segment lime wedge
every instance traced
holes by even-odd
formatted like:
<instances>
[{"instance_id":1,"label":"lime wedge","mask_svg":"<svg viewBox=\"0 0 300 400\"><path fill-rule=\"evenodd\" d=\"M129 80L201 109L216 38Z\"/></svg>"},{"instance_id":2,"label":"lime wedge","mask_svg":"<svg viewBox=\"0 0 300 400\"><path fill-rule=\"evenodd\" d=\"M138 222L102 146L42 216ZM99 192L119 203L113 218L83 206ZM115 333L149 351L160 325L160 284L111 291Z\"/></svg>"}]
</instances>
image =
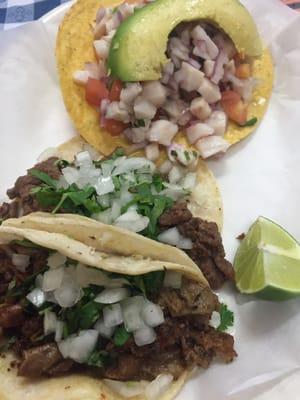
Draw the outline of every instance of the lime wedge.
<instances>
[{"instance_id":1,"label":"lime wedge","mask_svg":"<svg viewBox=\"0 0 300 400\"><path fill-rule=\"evenodd\" d=\"M300 245L290 234L277 224L268 219L260 216L251 227L238 249L234 261L236 284L241 293L255 294L264 299L277 301L286 300L300 295Z\"/></svg>"}]
</instances>

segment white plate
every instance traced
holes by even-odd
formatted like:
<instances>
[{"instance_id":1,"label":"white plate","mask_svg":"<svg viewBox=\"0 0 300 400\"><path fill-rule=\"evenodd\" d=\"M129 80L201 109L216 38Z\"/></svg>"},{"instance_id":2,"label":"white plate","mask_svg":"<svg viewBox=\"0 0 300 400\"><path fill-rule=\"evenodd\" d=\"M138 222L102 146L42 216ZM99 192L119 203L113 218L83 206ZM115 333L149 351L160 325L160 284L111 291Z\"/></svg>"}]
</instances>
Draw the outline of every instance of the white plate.
<instances>
[{"instance_id":1,"label":"white plate","mask_svg":"<svg viewBox=\"0 0 300 400\"><path fill-rule=\"evenodd\" d=\"M224 241L229 259L233 257L237 244L235 237L242 232L261 214L271 218L283 225L296 237L300 239L300 225L298 221L300 199L299 158L300 138L297 134L300 125L299 106L300 102L299 83L293 61L299 52L300 40L296 33L292 37L283 35L280 43L288 43L284 56L277 55L277 73L281 79L276 87L269 111L256 133L229 151L223 159L210 164L219 181L223 197L225 214ZM5 40L0 41L0 52L2 56L0 67L0 102L2 135L0 165L0 195L4 192L25 169L31 166L40 152L46 147L55 145L68 139L74 132L62 101L55 71L54 48L58 25L70 4L66 3L44 16L42 20L48 36L38 23L22 27L19 34L13 32L5 33ZM241 387L258 385L268 379L269 385L264 386L264 391L300 366L300 351L297 330L300 320L295 311L299 309L299 301L278 305L257 302L243 304L243 311L238 316L236 335L239 357L235 362L227 366L214 365L208 370L194 377L185 387L177 399L184 400L226 400L250 400L254 394L250 392L224 394L226 383ZM273 20L277 31L282 31L287 14L277 0L246 0L250 6L256 3L257 19L267 19L262 28ZM276 387L271 393L255 399L273 400L281 399L299 400L299 393L294 391L298 384L298 376L289 378L289 383ZM215 387L219 395L212 397L206 394L206 386ZM247 370L247 360L254 366L255 378L250 380L249 376L253 377L253 371ZM231 307L236 307L233 294L226 298ZM22 45L13 53L17 40ZM288 108L285 96L289 92ZM16 56L22 54L20 62ZM272 340L277 345L272 347ZM221 379L226 375L226 382ZM18 67L19 74L14 73Z\"/></svg>"}]
</instances>

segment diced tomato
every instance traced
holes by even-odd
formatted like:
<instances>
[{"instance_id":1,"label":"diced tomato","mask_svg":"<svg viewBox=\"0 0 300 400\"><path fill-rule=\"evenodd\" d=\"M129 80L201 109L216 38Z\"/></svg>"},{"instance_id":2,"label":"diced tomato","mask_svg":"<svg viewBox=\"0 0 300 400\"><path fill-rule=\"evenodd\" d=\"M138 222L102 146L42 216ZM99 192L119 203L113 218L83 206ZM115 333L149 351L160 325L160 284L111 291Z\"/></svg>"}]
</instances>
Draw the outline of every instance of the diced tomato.
<instances>
[{"instance_id":1,"label":"diced tomato","mask_svg":"<svg viewBox=\"0 0 300 400\"><path fill-rule=\"evenodd\" d=\"M250 64L246 63L245 63L237 66L235 75L239 78L242 79L246 79L250 77L251 75L251 68Z\"/></svg>"},{"instance_id":2,"label":"diced tomato","mask_svg":"<svg viewBox=\"0 0 300 400\"><path fill-rule=\"evenodd\" d=\"M112 119L105 119L105 117L102 121L102 126L107 129L109 133L113 136L117 136L121 134L129 125L124 123L123 122Z\"/></svg>"},{"instance_id":3,"label":"diced tomato","mask_svg":"<svg viewBox=\"0 0 300 400\"><path fill-rule=\"evenodd\" d=\"M222 97L221 101L223 105L223 103L229 104L236 103L240 101L241 99L241 95L238 93L232 90L228 90L223 92L222 93Z\"/></svg>"},{"instance_id":4,"label":"diced tomato","mask_svg":"<svg viewBox=\"0 0 300 400\"><path fill-rule=\"evenodd\" d=\"M233 91L229 90L222 93L222 97L221 102L223 108L229 119L239 124L240 125L244 125L247 120L247 105L242 102L241 96L237 93Z\"/></svg>"},{"instance_id":5,"label":"diced tomato","mask_svg":"<svg viewBox=\"0 0 300 400\"><path fill-rule=\"evenodd\" d=\"M85 92L86 100L91 106L100 107L101 100L108 98L109 93L105 85L102 81L96 80L98 79L89 78L85 88Z\"/></svg>"},{"instance_id":6,"label":"diced tomato","mask_svg":"<svg viewBox=\"0 0 300 400\"><path fill-rule=\"evenodd\" d=\"M122 88L122 82L119 80L114 80L114 81L111 88L109 95L109 100L112 101L119 101L120 99L121 92Z\"/></svg>"}]
</instances>

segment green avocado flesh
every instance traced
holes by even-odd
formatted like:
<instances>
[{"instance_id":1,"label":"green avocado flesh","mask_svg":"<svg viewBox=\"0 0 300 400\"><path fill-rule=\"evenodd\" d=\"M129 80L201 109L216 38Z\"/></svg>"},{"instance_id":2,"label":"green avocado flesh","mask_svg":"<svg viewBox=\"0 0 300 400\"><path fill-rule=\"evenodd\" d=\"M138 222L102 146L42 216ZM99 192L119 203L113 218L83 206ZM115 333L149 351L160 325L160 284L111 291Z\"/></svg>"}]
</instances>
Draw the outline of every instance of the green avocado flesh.
<instances>
[{"instance_id":1,"label":"green avocado flesh","mask_svg":"<svg viewBox=\"0 0 300 400\"><path fill-rule=\"evenodd\" d=\"M214 24L227 33L235 45L237 51L251 57L259 57L262 52L262 43L256 26L251 16L244 6L237 0L157 0L138 10L120 25L112 41L108 61L108 66L113 76L127 82L136 81L156 80L160 78L163 67L168 60L165 54L167 46L168 37L171 31L180 23L197 20L204 20Z\"/></svg>"}]
</instances>

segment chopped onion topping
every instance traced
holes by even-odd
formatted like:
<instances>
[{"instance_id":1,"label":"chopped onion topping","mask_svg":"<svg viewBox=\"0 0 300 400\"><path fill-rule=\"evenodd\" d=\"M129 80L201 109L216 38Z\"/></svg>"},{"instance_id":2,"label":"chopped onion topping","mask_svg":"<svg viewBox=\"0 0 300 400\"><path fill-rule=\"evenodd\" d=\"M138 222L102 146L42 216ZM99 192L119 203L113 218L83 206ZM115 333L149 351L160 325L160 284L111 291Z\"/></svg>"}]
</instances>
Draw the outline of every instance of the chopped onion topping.
<instances>
[{"instance_id":1,"label":"chopped onion topping","mask_svg":"<svg viewBox=\"0 0 300 400\"><path fill-rule=\"evenodd\" d=\"M55 252L49 256L47 260L47 264L49 267L54 269L55 268L63 266L66 262L67 261L67 257L58 252Z\"/></svg>"},{"instance_id":2,"label":"chopped onion topping","mask_svg":"<svg viewBox=\"0 0 300 400\"><path fill-rule=\"evenodd\" d=\"M139 347L153 343L156 339L157 336L154 329L150 327L145 326L133 332L134 340L137 346L139 346Z\"/></svg>"},{"instance_id":3,"label":"chopped onion topping","mask_svg":"<svg viewBox=\"0 0 300 400\"><path fill-rule=\"evenodd\" d=\"M147 302L145 306L142 310L141 315L146 325L153 328L160 325L164 322L164 316L161 307L151 302Z\"/></svg>"},{"instance_id":4,"label":"chopped onion topping","mask_svg":"<svg viewBox=\"0 0 300 400\"><path fill-rule=\"evenodd\" d=\"M78 336L73 335L62 341L58 343L58 347L64 358L70 358L75 361L79 363L84 363L88 358L94 349L96 345L99 333L95 330L82 330Z\"/></svg>"},{"instance_id":5,"label":"chopped onion topping","mask_svg":"<svg viewBox=\"0 0 300 400\"><path fill-rule=\"evenodd\" d=\"M99 196L114 192L115 188L113 181L111 177L102 177L100 178L99 178L95 186L96 191Z\"/></svg>"},{"instance_id":6,"label":"chopped onion topping","mask_svg":"<svg viewBox=\"0 0 300 400\"><path fill-rule=\"evenodd\" d=\"M182 274L178 272L174 271L166 271L166 272L163 284L164 287L169 287L177 289L179 289L181 288L182 280Z\"/></svg>"},{"instance_id":7,"label":"chopped onion topping","mask_svg":"<svg viewBox=\"0 0 300 400\"><path fill-rule=\"evenodd\" d=\"M64 273L64 267L54 269L50 269L45 272L43 276L43 282L42 287L43 291L51 291L56 289L60 287L63 279Z\"/></svg>"},{"instance_id":8,"label":"chopped onion topping","mask_svg":"<svg viewBox=\"0 0 300 400\"><path fill-rule=\"evenodd\" d=\"M105 338L111 338L115 330L115 326L107 327L104 323L103 319L99 319L96 323L94 327L94 329L98 331L100 335L101 336Z\"/></svg>"},{"instance_id":9,"label":"chopped onion topping","mask_svg":"<svg viewBox=\"0 0 300 400\"><path fill-rule=\"evenodd\" d=\"M63 321L57 320L56 324L55 335L55 340L56 342L60 342L62 340L64 324Z\"/></svg>"},{"instance_id":10,"label":"chopped onion topping","mask_svg":"<svg viewBox=\"0 0 300 400\"><path fill-rule=\"evenodd\" d=\"M130 291L126 288L112 288L108 289L104 289L99 295L98 294L94 300L96 302L104 304L111 304L116 303L130 296Z\"/></svg>"},{"instance_id":11,"label":"chopped onion topping","mask_svg":"<svg viewBox=\"0 0 300 400\"><path fill-rule=\"evenodd\" d=\"M46 310L44 316L44 333L46 336L52 333L56 332L57 322L57 318L55 313L48 310Z\"/></svg>"},{"instance_id":12,"label":"chopped onion topping","mask_svg":"<svg viewBox=\"0 0 300 400\"><path fill-rule=\"evenodd\" d=\"M220 313L216 311L213 311L212 316L211 314L211 318L209 322L209 325L215 328L216 330L220 324L221 320L220 317Z\"/></svg>"},{"instance_id":13,"label":"chopped onion topping","mask_svg":"<svg viewBox=\"0 0 300 400\"><path fill-rule=\"evenodd\" d=\"M145 396L147 400L157 400L161 399L163 395L164 395L171 385L174 379L172 375L170 374L161 374L147 386L145 392Z\"/></svg>"},{"instance_id":14,"label":"chopped onion topping","mask_svg":"<svg viewBox=\"0 0 300 400\"><path fill-rule=\"evenodd\" d=\"M149 222L149 218L145 216L143 216L139 214L134 210L130 209L125 213L123 214L115 220L114 225L115 225L121 228L129 230L134 232L138 232L142 231L148 226Z\"/></svg>"},{"instance_id":15,"label":"chopped onion topping","mask_svg":"<svg viewBox=\"0 0 300 400\"><path fill-rule=\"evenodd\" d=\"M114 327L119 325L123 323L123 319L122 310L120 304L114 304L104 308L103 311L104 325L107 327Z\"/></svg>"},{"instance_id":16,"label":"chopped onion topping","mask_svg":"<svg viewBox=\"0 0 300 400\"><path fill-rule=\"evenodd\" d=\"M168 229L158 235L158 240L161 242L181 248L186 249L192 249L193 245L191 240L187 238L185 238L181 235L176 227L175 227Z\"/></svg>"},{"instance_id":17,"label":"chopped onion topping","mask_svg":"<svg viewBox=\"0 0 300 400\"><path fill-rule=\"evenodd\" d=\"M12 264L17 267L18 270L24 273L29 264L30 260L30 256L21 254L13 253L12 256Z\"/></svg>"},{"instance_id":18,"label":"chopped onion topping","mask_svg":"<svg viewBox=\"0 0 300 400\"><path fill-rule=\"evenodd\" d=\"M73 281L69 280L65 280L61 286L54 291L54 296L57 302L62 308L66 308L71 307L77 303L80 299L82 294L81 288Z\"/></svg>"},{"instance_id":19,"label":"chopped onion topping","mask_svg":"<svg viewBox=\"0 0 300 400\"><path fill-rule=\"evenodd\" d=\"M137 330L145 326L145 325L141 316L141 311L144 305L144 298L141 296L136 296L129 298L122 302L122 306L123 316L125 327L128 332L132 332Z\"/></svg>"},{"instance_id":20,"label":"chopped onion topping","mask_svg":"<svg viewBox=\"0 0 300 400\"><path fill-rule=\"evenodd\" d=\"M31 303L37 307L38 307L42 306L46 299L45 297L45 293L40 289L38 288L34 288L26 297L26 299L30 301Z\"/></svg>"},{"instance_id":21,"label":"chopped onion topping","mask_svg":"<svg viewBox=\"0 0 300 400\"><path fill-rule=\"evenodd\" d=\"M139 157L135 157L133 158L128 158L121 161L113 171L112 175L114 176L137 170L145 167L149 167L150 171L154 171L156 167L153 163L145 158Z\"/></svg>"}]
</instances>

